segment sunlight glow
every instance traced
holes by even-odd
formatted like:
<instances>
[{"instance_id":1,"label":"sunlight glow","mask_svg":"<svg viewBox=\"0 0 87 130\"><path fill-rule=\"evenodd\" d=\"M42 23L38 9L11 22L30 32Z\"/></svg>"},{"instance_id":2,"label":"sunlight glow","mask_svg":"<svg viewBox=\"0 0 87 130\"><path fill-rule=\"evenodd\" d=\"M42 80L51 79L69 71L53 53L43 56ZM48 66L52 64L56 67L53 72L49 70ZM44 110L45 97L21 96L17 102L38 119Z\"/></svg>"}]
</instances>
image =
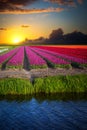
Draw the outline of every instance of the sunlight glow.
<instances>
[{"instance_id":1,"label":"sunlight glow","mask_svg":"<svg viewBox=\"0 0 87 130\"><path fill-rule=\"evenodd\" d=\"M21 40L17 38L12 41L15 43L19 43L20 41Z\"/></svg>"},{"instance_id":2,"label":"sunlight glow","mask_svg":"<svg viewBox=\"0 0 87 130\"><path fill-rule=\"evenodd\" d=\"M20 44L23 40L21 36L15 36L17 37L13 37L12 40L12 44Z\"/></svg>"}]
</instances>

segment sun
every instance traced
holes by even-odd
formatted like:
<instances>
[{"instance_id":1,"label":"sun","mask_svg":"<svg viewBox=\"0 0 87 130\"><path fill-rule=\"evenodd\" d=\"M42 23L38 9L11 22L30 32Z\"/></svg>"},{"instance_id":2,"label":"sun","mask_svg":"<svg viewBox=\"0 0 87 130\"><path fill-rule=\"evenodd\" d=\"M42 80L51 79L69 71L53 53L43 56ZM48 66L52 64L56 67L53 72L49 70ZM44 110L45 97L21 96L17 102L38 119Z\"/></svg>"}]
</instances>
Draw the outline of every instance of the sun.
<instances>
[{"instance_id":1,"label":"sun","mask_svg":"<svg viewBox=\"0 0 87 130\"><path fill-rule=\"evenodd\" d=\"M15 43L19 43L20 41L20 39L16 38L12 41Z\"/></svg>"},{"instance_id":2,"label":"sun","mask_svg":"<svg viewBox=\"0 0 87 130\"><path fill-rule=\"evenodd\" d=\"M23 41L21 37L15 37L12 39L12 43L15 44L19 44Z\"/></svg>"},{"instance_id":3,"label":"sun","mask_svg":"<svg viewBox=\"0 0 87 130\"><path fill-rule=\"evenodd\" d=\"M22 35L17 33L16 34L12 34L9 38L9 43L12 45L20 45L25 39L26 38Z\"/></svg>"}]
</instances>

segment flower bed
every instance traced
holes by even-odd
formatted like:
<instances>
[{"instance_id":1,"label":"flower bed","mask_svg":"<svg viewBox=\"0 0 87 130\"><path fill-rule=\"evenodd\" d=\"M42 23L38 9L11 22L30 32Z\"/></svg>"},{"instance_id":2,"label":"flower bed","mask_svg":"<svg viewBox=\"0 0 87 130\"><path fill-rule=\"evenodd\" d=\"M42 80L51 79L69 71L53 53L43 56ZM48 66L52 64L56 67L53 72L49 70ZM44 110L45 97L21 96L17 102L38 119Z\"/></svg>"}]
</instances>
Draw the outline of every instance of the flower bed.
<instances>
[{"instance_id":1,"label":"flower bed","mask_svg":"<svg viewBox=\"0 0 87 130\"><path fill-rule=\"evenodd\" d=\"M18 48L17 48L13 50L12 50L9 52L0 56L0 64L1 64L10 57L18 51Z\"/></svg>"},{"instance_id":2,"label":"flower bed","mask_svg":"<svg viewBox=\"0 0 87 130\"><path fill-rule=\"evenodd\" d=\"M31 68L42 68L47 67L45 60L44 60L39 56L35 53L28 48L30 47L25 47L27 56L30 64Z\"/></svg>"},{"instance_id":3,"label":"flower bed","mask_svg":"<svg viewBox=\"0 0 87 130\"><path fill-rule=\"evenodd\" d=\"M7 66L8 67L14 67L12 68L16 67L14 68L18 67L22 67L23 66L24 52L24 47L20 47L18 52L8 61Z\"/></svg>"},{"instance_id":4,"label":"flower bed","mask_svg":"<svg viewBox=\"0 0 87 130\"><path fill-rule=\"evenodd\" d=\"M40 51L43 51L53 55L52 54L61 58L62 58L70 62L76 62L81 64L87 64L87 59L84 60L84 59L81 58L78 58L73 56L70 56L67 51L67 52L68 55L62 53L59 53L55 51L56 52L52 51L50 49L52 49L52 47L50 47L48 48L48 47L43 47L41 46L41 47L40 46L33 47L39 49ZM44 48L47 48L47 49ZM66 48L65 48L66 51ZM60 49L61 50L61 48ZM50 49L49 49L50 48ZM47 50L48 49L48 50Z\"/></svg>"},{"instance_id":5,"label":"flower bed","mask_svg":"<svg viewBox=\"0 0 87 130\"><path fill-rule=\"evenodd\" d=\"M69 48L67 47L63 47L55 46L57 47L51 46L33 46L41 49L43 49L51 51L58 53L59 53L71 56L79 58L86 60L87 60L87 48L72 48L72 45L70 49L70 46Z\"/></svg>"},{"instance_id":6,"label":"flower bed","mask_svg":"<svg viewBox=\"0 0 87 130\"><path fill-rule=\"evenodd\" d=\"M45 58L50 61L56 65L60 65L65 64L66 65L67 64L71 64L63 59L57 58L59 57L54 56L51 54L46 53L45 51L41 51L40 49L34 48L31 47L31 49L40 55L44 58Z\"/></svg>"}]
</instances>

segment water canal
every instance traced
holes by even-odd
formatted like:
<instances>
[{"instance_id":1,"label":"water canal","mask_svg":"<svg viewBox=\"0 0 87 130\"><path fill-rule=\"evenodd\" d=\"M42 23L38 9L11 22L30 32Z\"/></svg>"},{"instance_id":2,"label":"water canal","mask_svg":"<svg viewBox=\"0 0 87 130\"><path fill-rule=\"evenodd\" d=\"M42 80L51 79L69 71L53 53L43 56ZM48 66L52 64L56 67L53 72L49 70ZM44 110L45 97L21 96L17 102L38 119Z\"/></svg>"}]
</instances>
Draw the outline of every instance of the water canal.
<instances>
[{"instance_id":1,"label":"water canal","mask_svg":"<svg viewBox=\"0 0 87 130\"><path fill-rule=\"evenodd\" d=\"M53 95L49 95L45 96L46 95L28 96L1 96L0 99L0 130L86 130L87 128L87 98L86 94L57 94Z\"/></svg>"}]
</instances>

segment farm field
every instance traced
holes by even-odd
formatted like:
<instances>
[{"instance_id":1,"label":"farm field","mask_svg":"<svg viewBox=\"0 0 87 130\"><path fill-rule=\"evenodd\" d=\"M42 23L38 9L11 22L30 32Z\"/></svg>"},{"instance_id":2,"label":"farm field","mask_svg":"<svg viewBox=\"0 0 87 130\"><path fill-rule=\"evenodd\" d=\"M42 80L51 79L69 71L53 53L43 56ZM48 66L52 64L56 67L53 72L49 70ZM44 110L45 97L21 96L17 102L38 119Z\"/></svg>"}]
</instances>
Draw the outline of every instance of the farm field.
<instances>
[{"instance_id":1,"label":"farm field","mask_svg":"<svg viewBox=\"0 0 87 130\"><path fill-rule=\"evenodd\" d=\"M86 12L87 8L87 0L0 0L0 130L87 130L87 16Z\"/></svg>"},{"instance_id":2,"label":"farm field","mask_svg":"<svg viewBox=\"0 0 87 130\"><path fill-rule=\"evenodd\" d=\"M87 65L87 48L77 48L69 47L47 46L19 46L15 48L10 50L9 52L5 52L4 54L0 54L0 67L3 71L4 70L8 68L22 68L26 70L28 70L40 68L54 68L58 67L63 68L68 68L73 67L77 68L82 67L86 67Z\"/></svg>"},{"instance_id":3,"label":"farm field","mask_svg":"<svg viewBox=\"0 0 87 130\"><path fill-rule=\"evenodd\" d=\"M21 94L25 94L43 93L50 94L48 93L65 92L87 92L87 86L86 88L87 80L87 49L85 48L76 48L52 46L18 46L14 47L9 47L10 50L6 52L1 53L0 56L0 81L1 91L0 89L1 94L16 94L20 95Z\"/></svg>"}]
</instances>

